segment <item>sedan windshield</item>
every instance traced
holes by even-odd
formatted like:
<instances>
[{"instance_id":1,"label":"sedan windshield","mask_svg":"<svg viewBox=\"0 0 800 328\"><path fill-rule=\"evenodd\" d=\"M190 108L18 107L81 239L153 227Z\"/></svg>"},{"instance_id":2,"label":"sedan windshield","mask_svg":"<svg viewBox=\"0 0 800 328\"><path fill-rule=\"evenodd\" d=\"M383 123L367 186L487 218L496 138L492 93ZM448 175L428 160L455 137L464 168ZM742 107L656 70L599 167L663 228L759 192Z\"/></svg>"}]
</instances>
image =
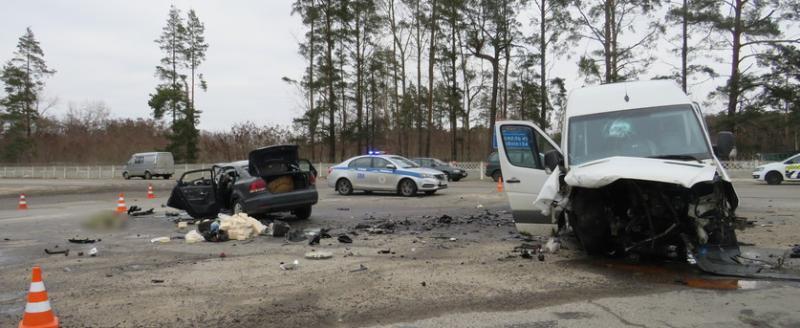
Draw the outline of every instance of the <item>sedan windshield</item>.
<instances>
[{"instance_id":1,"label":"sedan windshield","mask_svg":"<svg viewBox=\"0 0 800 328\"><path fill-rule=\"evenodd\" d=\"M613 156L664 158L683 160L700 160L710 158L710 152L703 135L703 129L689 104L619 111L574 117L569 120L569 164L574 165Z\"/></svg>"},{"instance_id":2,"label":"sedan windshield","mask_svg":"<svg viewBox=\"0 0 800 328\"><path fill-rule=\"evenodd\" d=\"M394 156L390 157L390 159L401 168L414 168L419 167L419 165L412 161L403 157L399 156Z\"/></svg>"}]
</instances>

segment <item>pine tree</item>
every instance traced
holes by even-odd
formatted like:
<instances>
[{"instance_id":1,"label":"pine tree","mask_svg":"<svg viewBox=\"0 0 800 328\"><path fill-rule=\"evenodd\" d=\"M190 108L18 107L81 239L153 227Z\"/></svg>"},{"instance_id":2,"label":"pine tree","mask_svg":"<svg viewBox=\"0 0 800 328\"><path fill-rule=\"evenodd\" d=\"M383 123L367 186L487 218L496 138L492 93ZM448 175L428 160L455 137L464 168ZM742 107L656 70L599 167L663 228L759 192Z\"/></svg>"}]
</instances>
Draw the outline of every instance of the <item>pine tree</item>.
<instances>
[{"instance_id":1,"label":"pine tree","mask_svg":"<svg viewBox=\"0 0 800 328\"><path fill-rule=\"evenodd\" d=\"M5 96L0 102L7 112L2 115L2 122L9 127L3 130L3 138L7 143L4 147L4 159L11 161L17 161L23 153L29 149L31 137L40 115L38 107L39 96L45 85L44 80L55 73L55 70L49 68L45 62L43 51L29 26L24 35L20 37L13 57L3 67L0 78L4 85Z\"/></svg>"}]
</instances>

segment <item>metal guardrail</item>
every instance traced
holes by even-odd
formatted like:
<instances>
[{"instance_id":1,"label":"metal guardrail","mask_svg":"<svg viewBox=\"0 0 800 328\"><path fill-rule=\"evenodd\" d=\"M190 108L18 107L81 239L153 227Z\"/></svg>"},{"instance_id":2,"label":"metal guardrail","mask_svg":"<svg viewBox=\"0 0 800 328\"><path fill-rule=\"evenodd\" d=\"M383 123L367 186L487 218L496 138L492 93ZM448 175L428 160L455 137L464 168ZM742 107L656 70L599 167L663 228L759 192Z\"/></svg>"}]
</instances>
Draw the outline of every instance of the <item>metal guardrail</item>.
<instances>
[{"instance_id":1,"label":"metal guardrail","mask_svg":"<svg viewBox=\"0 0 800 328\"><path fill-rule=\"evenodd\" d=\"M4 166L0 167L0 178L29 178L52 179L122 179L122 173L125 166L104 165L99 166ZM469 174L469 179L488 179L483 173L485 166L485 162L458 162L455 165L466 170ZM750 170L764 163L757 160L750 160L748 161L733 161L723 162L723 166L727 169L734 170ZM175 178L190 170L209 168L213 164L179 164L175 166ZM337 164L325 163L315 164L321 178L328 176L328 169Z\"/></svg>"}]
</instances>

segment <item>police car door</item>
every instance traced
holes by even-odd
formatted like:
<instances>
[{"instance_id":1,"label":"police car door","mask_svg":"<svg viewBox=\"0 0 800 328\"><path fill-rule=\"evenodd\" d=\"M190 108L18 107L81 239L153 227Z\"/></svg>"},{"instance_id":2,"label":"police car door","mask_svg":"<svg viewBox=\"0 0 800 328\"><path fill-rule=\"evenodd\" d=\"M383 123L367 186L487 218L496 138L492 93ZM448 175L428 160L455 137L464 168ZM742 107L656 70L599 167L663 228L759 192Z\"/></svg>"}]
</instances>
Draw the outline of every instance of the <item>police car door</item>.
<instances>
[{"instance_id":1,"label":"police car door","mask_svg":"<svg viewBox=\"0 0 800 328\"><path fill-rule=\"evenodd\" d=\"M362 157L354 160L350 163L350 167L352 170L351 175L351 179L354 189L360 189L362 190L371 189L370 184L368 180L371 167L371 157Z\"/></svg>"},{"instance_id":2,"label":"police car door","mask_svg":"<svg viewBox=\"0 0 800 328\"><path fill-rule=\"evenodd\" d=\"M560 151L559 147L535 125L526 121L502 121L497 123L495 135L502 175L502 181L511 209L518 230L540 235L549 233L553 226L550 218L542 214L533 204L546 180L549 175L545 170L544 161L544 152L553 149Z\"/></svg>"},{"instance_id":3,"label":"police car door","mask_svg":"<svg viewBox=\"0 0 800 328\"><path fill-rule=\"evenodd\" d=\"M800 154L784 162L785 167L784 172L787 180L793 180L795 181L800 180Z\"/></svg>"},{"instance_id":4,"label":"police car door","mask_svg":"<svg viewBox=\"0 0 800 328\"><path fill-rule=\"evenodd\" d=\"M395 173L393 169L387 167L387 165L392 164L388 160L378 157L373 157L370 179L373 188L377 190L394 190L397 183L393 183Z\"/></svg>"}]
</instances>

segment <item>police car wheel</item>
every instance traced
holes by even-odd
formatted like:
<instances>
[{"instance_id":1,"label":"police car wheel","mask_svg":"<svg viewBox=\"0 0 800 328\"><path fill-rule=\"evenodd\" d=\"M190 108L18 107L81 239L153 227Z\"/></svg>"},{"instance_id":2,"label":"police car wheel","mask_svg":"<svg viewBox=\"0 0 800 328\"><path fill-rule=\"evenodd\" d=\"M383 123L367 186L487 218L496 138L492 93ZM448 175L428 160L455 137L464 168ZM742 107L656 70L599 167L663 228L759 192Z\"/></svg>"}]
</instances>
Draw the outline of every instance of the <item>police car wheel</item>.
<instances>
[{"instance_id":1,"label":"police car wheel","mask_svg":"<svg viewBox=\"0 0 800 328\"><path fill-rule=\"evenodd\" d=\"M350 195L353 191L352 184L346 179L341 179L336 183L336 188L337 192L341 195Z\"/></svg>"},{"instance_id":2,"label":"police car wheel","mask_svg":"<svg viewBox=\"0 0 800 328\"><path fill-rule=\"evenodd\" d=\"M777 185L781 183L782 181L782 176L778 173L773 171L768 173L765 178L766 182L770 185Z\"/></svg>"},{"instance_id":3,"label":"police car wheel","mask_svg":"<svg viewBox=\"0 0 800 328\"><path fill-rule=\"evenodd\" d=\"M399 193L403 196L408 197L415 196L417 193L417 187L415 182L409 179L405 179L400 182L399 189Z\"/></svg>"}]
</instances>

